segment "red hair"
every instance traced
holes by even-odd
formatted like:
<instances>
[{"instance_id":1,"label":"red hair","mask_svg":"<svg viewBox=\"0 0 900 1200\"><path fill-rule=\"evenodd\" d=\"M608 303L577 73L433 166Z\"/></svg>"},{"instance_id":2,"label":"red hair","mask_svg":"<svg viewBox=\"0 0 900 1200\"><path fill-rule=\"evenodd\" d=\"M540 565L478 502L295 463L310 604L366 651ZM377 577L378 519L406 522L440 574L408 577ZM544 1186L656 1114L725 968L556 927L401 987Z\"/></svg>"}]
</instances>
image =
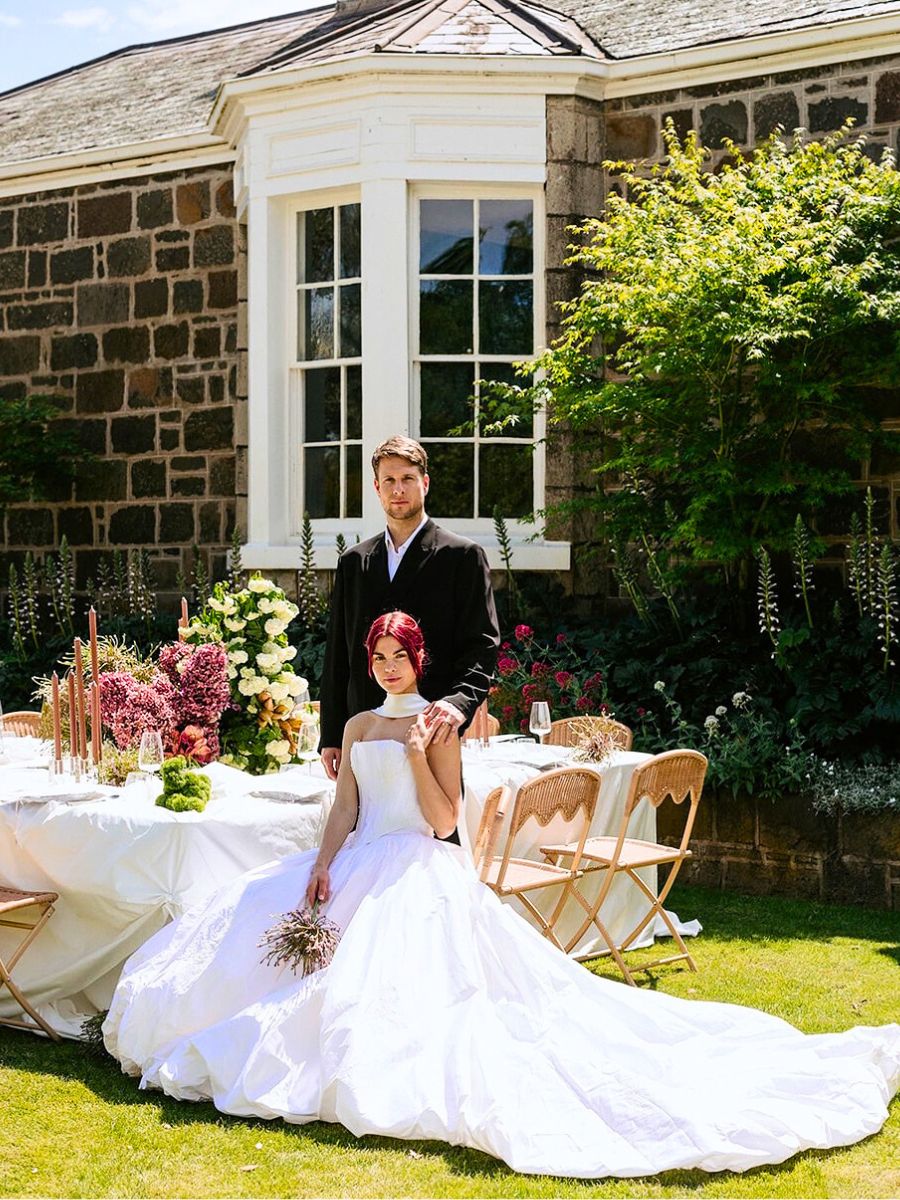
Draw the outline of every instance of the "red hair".
<instances>
[{"instance_id":1,"label":"red hair","mask_svg":"<svg viewBox=\"0 0 900 1200\"><path fill-rule=\"evenodd\" d=\"M365 643L367 652L369 676L373 676L373 657L377 642L384 637L393 637L407 653L415 672L417 680L421 679L424 672L426 657L424 638L420 627L414 618L401 611L393 611L382 615L374 620L368 632Z\"/></svg>"}]
</instances>

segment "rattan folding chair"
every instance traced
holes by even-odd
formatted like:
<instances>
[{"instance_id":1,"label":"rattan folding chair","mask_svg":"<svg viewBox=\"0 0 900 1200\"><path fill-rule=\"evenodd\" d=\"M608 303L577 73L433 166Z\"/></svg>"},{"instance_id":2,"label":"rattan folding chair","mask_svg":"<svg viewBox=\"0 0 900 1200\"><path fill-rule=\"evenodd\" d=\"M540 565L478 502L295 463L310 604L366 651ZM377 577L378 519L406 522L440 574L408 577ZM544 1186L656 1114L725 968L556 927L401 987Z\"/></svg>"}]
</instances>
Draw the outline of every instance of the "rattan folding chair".
<instances>
[{"instance_id":1,"label":"rattan folding chair","mask_svg":"<svg viewBox=\"0 0 900 1200\"><path fill-rule=\"evenodd\" d=\"M589 902L574 883L571 888L573 898L585 911L585 919L566 945L566 952L572 951L593 923L604 939L611 954L629 985L637 986L622 955L656 917L660 917L677 943L679 952L632 969L644 970L685 959L691 971L698 969L684 942L664 908L664 904L683 862L692 855L688 847L707 767L707 759L697 751L674 750L659 754L635 769L632 775L618 836L590 838L581 848L577 843L541 847L548 862L557 865L570 857L581 866L581 876L598 871L607 872L594 902ZM646 798L656 809L667 798L680 805L686 798L690 801L680 842L677 847L627 837L629 821L639 802ZM648 911L629 933L617 943L599 917L614 880L621 872L628 876L648 901ZM666 866L670 868L665 884L655 894L638 873L642 868Z\"/></svg>"},{"instance_id":2,"label":"rattan folding chair","mask_svg":"<svg viewBox=\"0 0 900 1200\"><path fill-rule=\"evenodd\" d=\"M545 744L564 746L569 747L577 745L579 739L588 727L610 735L617 749L628 750L632 749L633 735L632 731L627 725L604 716L586 716L556 720L552 723L550 732L545 739Z\"/></svg>"},{"instance_id":3,"label":"rattan folding chair","mask_svg":"<svg viewBox=\"0 0 900 1200\"><path fill-rule=\"evenodd\" d=\"M40 1015L29 1002L10 974L22 956L44 927L54 911L53 906L58 898L57 893L28 891L0 886L0 926L24 931L22 939L7 960L0 956L0 992L5 987L26 1015L32 1018L33 1024L21 1019L0 1017L0 1024L33 1031L40 1029L55 1041L61 1040L59 1035Z\"/></svg>"},{"instance_id":4,"label":"rattan folding chair","mask_svg":"<svg viewBox=\"0 0 900 1200\"><path fill-rule=\"evenodd\" d=\"M509 808L511 792L507 786L501 786L492 790L486 798L482 811L478 829L472 848L474 864L482 881L486 883L504 817Z\"/></svg>"},{"instance_id":5,"label":"rattan folding chair","mask_svg":"<svg viewBox=\"0 0 900 1200\"><path fill-rule=\"evenodd\" d=\"M490 855L481 872L481 879L500 897L514 896L535 921L543 934L561 950L565 949L555 933L555 927L566 905L573 881L580 877L579 862L597 803L601 780L597 772L589 768L571 767L548 772L523 784L518 790L513 806L504 849L501 856ZM573 845L570 865L566 867L557 864L515 857L513 853L513 842L527 821L534 818L544 828L558 815L568 822L580 821L578 836ZM549 917L545 917L529 897L528 893L553 886L561 887L561 894Z\"/></svg>"},{"instance_id":6,"label":"rattan folding chair","mask_svg":"<svg viewBox=\"0 0 900 1200\"><path fill-rule=\"evenodd\" d=\"M0 719L0 731L15 736L39 736L40 713L28 711L19 711L6 714Z\"/></svg>"}]
</instances>

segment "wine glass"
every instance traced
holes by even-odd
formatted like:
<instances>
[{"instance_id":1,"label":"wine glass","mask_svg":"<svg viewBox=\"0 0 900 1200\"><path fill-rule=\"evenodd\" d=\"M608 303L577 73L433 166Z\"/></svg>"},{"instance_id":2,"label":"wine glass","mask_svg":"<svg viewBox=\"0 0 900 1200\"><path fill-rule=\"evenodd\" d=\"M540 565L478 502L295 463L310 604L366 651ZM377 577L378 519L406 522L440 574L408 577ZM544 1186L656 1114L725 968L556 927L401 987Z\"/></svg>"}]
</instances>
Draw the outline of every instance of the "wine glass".
<instances>
[{"instance_id":1,"label":"wine glass","mask_svg":"<svg viewBox=\"0 0 900 1200\"><path fill-rule=\"evenodd\" d=\"M531 706L529 726L530 732L537 737L539 743L543 743L543 739L551 730L551 717L548 703L544 701L535 701Z\"/></svg>"},{"instance_id":2,"label":"wine glass","mask_svg":"<svg viewBox=\"0 0 900 1200\"><path fill-rule=\"evenodd\" d=\"M138 766L141 771L153 774L159 771L164 760L164 753L161 733L157 731L144 731L141 735L138 757Z\"/></svg>"}]
</instances>

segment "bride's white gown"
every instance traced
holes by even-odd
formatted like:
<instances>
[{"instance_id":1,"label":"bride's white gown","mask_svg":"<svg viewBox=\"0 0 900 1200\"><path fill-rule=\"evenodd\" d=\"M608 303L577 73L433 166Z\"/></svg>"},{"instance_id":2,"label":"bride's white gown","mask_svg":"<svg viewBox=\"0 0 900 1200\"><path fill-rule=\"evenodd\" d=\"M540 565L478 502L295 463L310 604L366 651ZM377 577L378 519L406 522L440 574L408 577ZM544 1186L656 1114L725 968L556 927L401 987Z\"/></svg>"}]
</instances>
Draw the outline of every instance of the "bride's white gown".
<instances>
[{"instance_id":1,"label":"bride's white gown","mask_svg":"<svg viewBox=\"0 0 900 1200\"><path fill-rule=\"evenodd\" d=\"M340 1122L353 1133L440 1140L483 1150L522 1172L584 1177L635 1176L676 1168L741 1170L786 1159L801 1149L848 1145L879 1129L900 1079L900 1025L857 1029L842 1034L806 1036L779 1019L739 1006L685 1001L599 979L565 957L480 883L459 848L435 840L419 809L404 746L391 740L354 743L351 760L361 796L358 828L332 863L329 914L345 931L330 967L305 978L260 963L259 939L275 917L300 903L316 852L304 853L247 874L157 934L127 963L104 1028L107 1047L145 1085L185 1100L211 1098L219 1109L237 1115Z\"/></svg>"}]
</instances>

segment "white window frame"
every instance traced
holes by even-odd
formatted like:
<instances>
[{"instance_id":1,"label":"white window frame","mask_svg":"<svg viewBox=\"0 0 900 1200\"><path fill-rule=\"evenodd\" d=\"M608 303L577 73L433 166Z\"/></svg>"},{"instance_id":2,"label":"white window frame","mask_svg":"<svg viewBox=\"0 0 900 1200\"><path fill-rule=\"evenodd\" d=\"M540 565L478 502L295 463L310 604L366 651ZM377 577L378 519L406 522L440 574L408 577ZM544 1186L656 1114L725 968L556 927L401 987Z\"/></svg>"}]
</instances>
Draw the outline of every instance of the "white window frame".
<instances>
[{"instance_id":1,"label":"white window frame","mask_svg":"<svg viewBox=\"0 0 900 1200\"><path fill-rule=\"evenodd\" d=\"M509 184L454 182L412 184L409 189L409 269L408 276L410 361L409 366L409 429L416 432L419 427L420 405L418 364L423 361L476 362L476 355L419 355L419 280L420 200L530 200L533 205L533 352L529 357L535 357L545 345L546 327L545 269L546 263L546 207L543 187L513 182ZM533 445L532 458L534 511L540 511L545 505L546 466L545 445L546 419L542 410L534 413L531 441ZM447 518L454 531L478 540L494 540L493 518L489 517ZM532 537L541 527L520 519L507 518L506 524L511 537L520 540ZM478 359L509 361L509 356L479 354Z\"/></svg>"}]
</instances>

